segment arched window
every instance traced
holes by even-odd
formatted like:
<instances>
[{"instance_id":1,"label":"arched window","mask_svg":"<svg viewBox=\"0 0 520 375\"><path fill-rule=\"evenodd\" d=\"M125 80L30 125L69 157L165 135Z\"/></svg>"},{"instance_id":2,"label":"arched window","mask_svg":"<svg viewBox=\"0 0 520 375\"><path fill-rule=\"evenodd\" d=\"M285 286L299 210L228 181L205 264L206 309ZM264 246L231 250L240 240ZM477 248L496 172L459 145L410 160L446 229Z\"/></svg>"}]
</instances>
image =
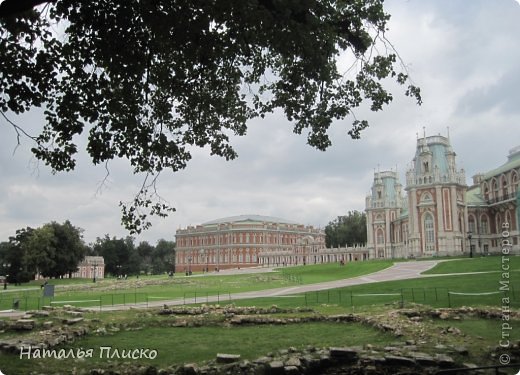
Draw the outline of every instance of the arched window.
<instances>
[{"instance_id":1,"label":"arched window","mask_svg":"<svg viewBox=\"0 0 520 375\"><path fill-rule=\"evenodd\" d=\"M426 162L423 162L423 173L429 173L429 165L428 161L424 161Z\"/></svg>"},{"instance_id":2,"label":"arched window","mask_svg":"<svg viewBox=\"0 0 520 375\"><path fill-rule=\"evenodd\" d=\"M384 233L382 229L378 229L377 232L377 244L384 244Z\"/></svg>"},{"instance_id":3,"label":"arched window","mask_svg":"<svg viewBox=\"0 0 520 375\"><path fill-rule=\"evenodd\" d=\"M501 181L502 195L503 199L506 199L508 195L507 182L507 180L505 176L502 176Z\"/></svg>"},{"instance_id":4,"label":"arched window","mask_svg":"<svg viewBox=\"0 0 520 375\"><path fill-rule=\"evenodd\" d=\"M512 227L512 223L510 210L507 210L505 213L505 222L509 223L510 228Z\"/></svg>"},{"instance_id":5,"label":"arched window","mask_svg":"<svg viewBox=\"0 0 520 375\"><path fill-rule=\"evenodd\" d=\"M489 193L489 187L488 189L487 185L484 185L484 198L487 202L490 198Z\"/></svg>"},{"instance_id":6,"label":"arched window","mask_svg":"<svg viewBox=\"0 0 520 375\"><path fill-rule=\"evenodd\" d=\"M473 215L469 215L468 218L468 231L473 233L476 234L476 230L475 217Z\"/></svg>"},{"instance_id":7,"label":"arched window","mask_svg":"<svg viewBox=\"0 0 520 375\"><path fill-rule=\"evenodd\" d=\"M515 169L511 174L512 190L511 188L512 193L517 193L518 189L518 183L519 181L518 174Z\"/></svg>"},{"instance_id":8,"label":"arched window","mask_svg":"<svg viewBox=\"0 0 520 375\"><path fill-rule=\"evenodd\" d=\"M487 215L482 215L481 218L481 224L482 234L489 234L489 220Z\"/></svg>"},{"instance_id":9,"label":"arched window","mask_svg":"<svg viewBox=\"0 0 520 375\"><path fill-rule=\"evenodd\" d=\"M433 215L430 213L426 213L424 217L424 228L425 240L426 250L429 251L433 251L435 248L435 241L434 220Z\"/></svg>"},{"instance_id":10,"label":"arched window","mask_svg":"<svg viewBox=\"0 0 520 375\"><path fill-rule=\"evenodd\" d=\"M493 196L495 199L498 198L499 190L498 184L495 178L492 183L492 187L494 196Z\"/></svg>"}]
</instances>

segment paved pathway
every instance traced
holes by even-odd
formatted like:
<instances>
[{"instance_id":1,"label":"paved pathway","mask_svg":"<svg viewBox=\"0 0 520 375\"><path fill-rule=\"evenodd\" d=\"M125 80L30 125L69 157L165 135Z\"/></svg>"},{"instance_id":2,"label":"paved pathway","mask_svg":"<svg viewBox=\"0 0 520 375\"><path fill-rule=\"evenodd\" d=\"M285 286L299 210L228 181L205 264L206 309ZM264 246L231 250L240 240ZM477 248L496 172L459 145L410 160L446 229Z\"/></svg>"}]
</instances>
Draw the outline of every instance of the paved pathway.
<instances>
[{"instance_id":1,"label":"paved pathway","mask_svg":"<svg viewBox=\"0 0 520 375\"><path fill-rule=\"evenodd\" d=\"M286 287L256 291L230 294L229 299L234 300L268 297L285 296L313 291L317 291L357 285L377 282L409 279L421 277L421 273L435 266L439 262L435 261L416 261L414 262L401 262L383 270L370 274L352 278L314 284ZM146 304L130 305L125 306L119 305L103 307L103 311L117 310L137 308L156 307L166 305L170 305L168 306L206 302L217 302L217 296L209 296L208 298L204 297L203 302L199 296L197 301L193 298L170 300L150 301Z\"/></svg>"},{"instance_id":2,"label":"paved pathway","mask_svg":"<svg viewBox=\"0 0 520 375\"><path fill-rule=\"evenodd\" d=\"M370 274L352 278L314 284L303 285L256 291L230 294L226 301L231 300L235 300L268 297L285 296L313 291L317 291L363 284L378 282L409 279L422 277L421 273L435 266L439 261L412 261L410 262L402 262L396 263L392 266L383 270ZM190 304L198 302L217 302L217 296L210 296L202 301L200 297L195 302L195 298L191 298L170 300L150 301L146 303L134 305L125 305L103 306L102 311L126 310L139 308L156 307L167 305L171 306L175 305ZM5 311L0 311L0 317L15 317L25 314L20 311L7 310ZM251 268L241 270L227 271L224 273L244 273L251 272ZM271 269L259 268L253 272L267 272L272 271ZM91 309L99 311L99 307Z\"/></svg>"}]
</instances>

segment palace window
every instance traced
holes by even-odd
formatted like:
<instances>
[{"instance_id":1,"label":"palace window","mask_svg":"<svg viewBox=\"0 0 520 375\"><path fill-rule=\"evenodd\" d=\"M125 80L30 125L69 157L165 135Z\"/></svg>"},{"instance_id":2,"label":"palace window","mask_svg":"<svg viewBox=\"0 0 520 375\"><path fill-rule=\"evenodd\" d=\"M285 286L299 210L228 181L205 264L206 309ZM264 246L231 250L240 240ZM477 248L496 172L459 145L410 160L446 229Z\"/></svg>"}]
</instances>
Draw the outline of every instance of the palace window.
<instances>
[{"instance_id":1,"label":"palace window","mask_svg":"<svg viewBox=\"0 0 520 375\"><path fill-rule=\"evenodd\" d=\"M507 196L508 195L507 190L507 180L505 176L502 176L501 182L502 188L502 197L505 199Z\"/></svg>"},{"instance_id":2,"label":"palace window","mask_svg":"<svg viewBox=\"0 0 520 375\"><path fill-rule=\"evenodd\" d=\"M379 229L377 232L377 244L383 244L384 242L384 234L382 229Z\"/></svg>"},{"instance_id":3,"label":"palace window","mask_svg":"<svg viewBox=\"0 0 520 375\"><path fill-rule=\"evenodd\" d=\"M489 226L488 217L484 215L481 218L481 224L482 234L489 234Z\"/></svg>"},{"instance_id":4,"label":"palace window","mask_svg":"<svg viewBox=\"0 0 520 375\"><path fill-rule=\"evenodd\" d=\"M426 251L430 251L434 250L435 246L435 242L434 221L433 217L434 216L429 213L428 212L425 216L424 221L424 229L425 237Z\"/></svg>"},{"instance_id":5,"label":"palace window","mask_svg":"<svg viewBox=\"0 0 520 375\"><path fill-rule=\"evenodd\" d=\"M496 180L493 180L492 186L495 200L497 198L498 198L499 193L499 189L498 184Z\"/></svg>"},{"instance_id":6,"label":"palace window","mask_svg":"<svg viewBox=\"0 0 520 375\"><path fill-rule=\"evenodd\" d=\"M484 198L487 202L490 198L489 194L489 190L487 186L488 185L484 185Z\"/></svg>"},{"instance_id":7,"label":"palace window","mask_svg":"<svg viewBox=\"0 0 520 375\"><path fill-rule=\"evenodd\" d=\"M509 210L508 209L505 213L505 222L509 223L510 227L512 226L511 214Z\"/></svg>"},{"instance_id":8,"label":"palace window","mask_svg":"<svg viewBox=\"0 0 520 375\"><path fill-rule=\"evenodd\" d=\"M471 214L468 219L468 227L469 231L475 234L476 234L475 218Z\"/></svg>"}]
</instances>

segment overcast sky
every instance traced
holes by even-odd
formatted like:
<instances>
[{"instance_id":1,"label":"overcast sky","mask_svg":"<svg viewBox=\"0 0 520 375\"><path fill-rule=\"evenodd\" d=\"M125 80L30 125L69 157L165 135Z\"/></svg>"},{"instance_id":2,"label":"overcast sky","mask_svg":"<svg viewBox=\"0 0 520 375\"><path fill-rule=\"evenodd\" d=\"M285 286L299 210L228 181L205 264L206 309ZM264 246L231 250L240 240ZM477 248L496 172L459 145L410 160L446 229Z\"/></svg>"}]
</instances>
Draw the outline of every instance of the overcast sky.
<instances>
[{"instance_id":1,"label":"overcast sky","mask_svg":"<svg viewBox=\"0 0 520 375\"><path fill-rule=\"evenodd\" d=\"M293 134L291 124L278 114L250 122L247 136L232 139L240 158L229 162L209 155L207 150L196 150L186 170L175 174L163 174L159 181L159 193L178 209L166 219L153 218L153 228L136 237L136 242L147 240L154 245L159 238L174 240L177 229L223 217L244 214L269 215L320 227L351 210L364 210L365 198L372 184L374 170L398 169L404 186L404 174L414 156L417 133L422 134L425 126L427 135L446 135L448 127L458 166L465 169L468 185L473 174L487 171L505 163L509 149L520 144L520 5L515 0L388 0L385 8L392 16L387 35L407 64L413 80L421 87L424 103L420 108L399 89L393 90L395 101L382 112L374 114L361 111L355 114L372 122L370 128L364 131L360 140L351 140L347 134L351 120L335 124L331 131L333 146L325 153L306 146L306 136ZM105 235L122 237L129 235L120 224L119 201L130 201L139 188L142 178L133 176L123 161L112 162L109 180L99 189L106 173L103 167L94 167L82 156L75 172L53 175L43 164L37 165L29 152L31 145L26 139L17 149L15 135L10 126L0 119L0 195L0 241L7 240L16 230L27 226L36 227L48 222L70 220L72 224L83 229L87 243ZM37 129L40 122L35 113L16 120Z\"/></svg>"}]
</instances>

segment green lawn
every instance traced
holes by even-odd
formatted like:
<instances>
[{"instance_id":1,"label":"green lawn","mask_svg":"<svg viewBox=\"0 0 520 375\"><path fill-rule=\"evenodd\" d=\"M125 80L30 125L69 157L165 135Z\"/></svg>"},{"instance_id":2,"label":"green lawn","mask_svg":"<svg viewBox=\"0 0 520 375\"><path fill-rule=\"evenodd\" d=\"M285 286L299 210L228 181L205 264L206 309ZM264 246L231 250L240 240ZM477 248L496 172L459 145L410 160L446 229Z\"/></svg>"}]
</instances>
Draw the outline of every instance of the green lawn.
<instances>
[{"instance_id":1,"label":"green lawn","mask_svg":"<svg viewBox=\"0 0 520 375\"><path fill-rule=\"evenodd\" d=\"M199 362L214 359L217 353L240 354L242 359L255 359L270 352L291 347L301 348L310 345L320 347L362 345L369 342L377 342L384 345L396 339L391 335L381 333L375 329L359 324L319 323L308 323L278 326L211 327L186 328L156 327L135 331L118 332L107 336L89 336L66 348L95 349L93 358L78 360L69 359L61 361L54 359L47 360L20 358L14 355L5 355L1 369L7 374L26 374L37 371L48 373L50 368L57 372L69 373L72 368L90 368L111 362L117 364L115 359L100 358L101 348L109 346L120 351L129 349L144 348L157 350L157 358L153 360L143 359L137 361L142 364L163 367L185 363Z\"/></svg>"},{"instance_id":2,"label":"green lawn","mask_svg":"<svg viewBox=\"0 0 520 375\"><path fill-rule=\"evenodd\" d=\"M347 262L345 266L341 266L336 263L304 266L290 267L279 269L283 274L301 278L302 284L311 284L336 280L350 278L373 273L382 270L391 266L394 264L394 260L372 260L370 261Z\"/></svg>"},{"instance_id":3,"label":"green lawn","mask_svg":"<svg viewBox=\"0 0 520 375\"><path fill-rule=\"evenodd\" d=\"M485 273L470 275L435 276L404 280L373 283L335 289L313 292L291 296L285 296L235 301L237 305L244 306L251 305L264 306L277 305L281 307L306 306L313 307L321 305L336 305L342 307L365 307L374 305L419 303L437 307L476 306L502 306L502 299L505 293L499 289L503 286L499 283L501 277L501 273ZM507 295L510 299L511 307L520 308L520 269L510 273L509 291Z\"/></svg>"},{"instance_id":4,"label":"green lawn","mask_svg":"<svg viewBox=\"0 0 520 375\"><path fill-rule=\"evenodd\" d=\"M479 257L458 259L458 260L443 261L433 268L423 273L424 274L446 274L472 272L502 272L502 265L507 266L512 270L520 270L520 256L508 256L503 259L502 256L495 256Z\"/></svg>"},{"instance_id":5,"label":"green lawn","mask_svg":"<svg viewBox=\"0 0 520 375\"><path fill-rule=\"evenodd\" d=\"M95 356L86 360L54 360L21 359L14 355L2 355L2 370L7 374L14 373L21 374L33 372L52 373L68 373L75 368L88 368L107 365L108 359L99 357L101 346L110 346L117 350L141 348L155 349L159 353L155 360L139 360L140 364L164 367L176 364L209 360L214 358L217 352L241 354L242 358L249 359L256 358L276 350L310 345L322 347L360 345L368 343L384 347L396 339L366 326L357 324L313 323L270 326L225 327L212 325L195 328L171 327L168 320L176 317L163 317L143 311L135 311L88 313L108 327L121 327L122 322L133 322L129 326L132 330L122 329L103 335L92 334L66 348L94 349ZM295 307L307 306L324 315L340 313L359 312L376 315L399 306L402 301L405 307L415 304L422 304L434 307L481 306L502 306L502 297L509 296L511 309L520 308L520 270L517 263L519 258L512 258L507 294L500 290L503 275L499 272L476 274L425 277L409 280L373 283L338 289L289 296L233 301L235 305ZM378 261L349 264L343 268L338 265L310 266L284 269L284 273L228 276L160 278L160 284L133 288L135 299L141 291L168 297L175 291L179 294L197 292L201 295L217 288L262 288L291 284L291 279L312 282L324 281L370 273L390 264ZM475 318L462 321L430 319L428 329L436 332L448 327L458 327L465 335L447 338L458 344L467 346L476 354L491 346L496 346L501 322ZM462 272L492 271L500 257L490 257L452 261L438 267L456 267L451 270ZM93 296L103 290L103 282L90 290L72 290L64 297L71 298L80 295ZM131 302L132 289L127 288L126 298ZM457 293L491 293L464 295ZM446 268L440 268L440 273L446 273ZM103 298L111 295L107 289ZM12 337L6 334L0 334L2 338ZM140 329L143 324L148 327Z\"/></svg>"},{"instance_id":6,"label":"green lawn","mask_svg":"<svg viewBox=\"0 0 520 375\"><path fill-rule=\"evenodd\" d=\"M20 309L38 309L42 306L51 304L57 306L68 304L80 307L121 304L131 304L173 299L190 299L196 297L201 303L209 296L219 296L220 301L229 301L229 294L288 286L315 283L354 277L375 272L391 266L393 262L389 260L375 260L371 261L348 263L345 267L334 264L312 265L279 269L277 272L267 273L232 275L225 275L213 274L187 277L183 276L171 278L164 276L133 278L127 280L101 279L94 283L90 280L81 279L74 283L70 282L64 283L60 279L56 287L54 299L41 298L42 292L39 288L20 287L0 292L0 310L12 308L14 302L18 300ZM50 280L51 285L55 280Z\"/></svg>"},{"instance_id":7,"label":"green lawn","mask_svg":"<svg viewBox=\"0 0 520 375\"><path fill-rule=\"evenodd\" d=\"M67 283L56 285L56 297L41 299L41 289L0 292L0 310L12 308L14 302L18 300L20 310L37 309L44 305L60 306L66 304L82 307L155 302L160 300L197 298L197 302L203 303L207 301L208 296L218 296L220 304L228 302L230 293L235 293L344 279L372 273L391 266L392 260L374 260L365 262L353 262L343 266L335 264L312 265L282 268L273 273L230 275L213 274L200 277L191 277L179 276L172 278L163 275L150 277L133 278L126 280L104 279L94 283L90 280L80 280L75 284ZM502 256L490 256L479 258L452 260L442 262L433 269L424 273L431 278L383 283L369 284L336 290L309 293L291 297L275 298L273 302L281 306L302 305L337 304L348 306L362 306L398 302L418 302L441 306L468 304L499 304L501 295L497 294L502 266ZM507 262L510 269L512 301L515 307L520 289L519 271L520 267L520 257L511 256ZM489 272L464 278L455 275L465 272ZM461 295L456 293L495 293L486 295L474 296ZM454 274L454 276L433 277L435 274ZM259 300L263 305L271 303L271 300Z\"/></svg>"}]
</instances>

